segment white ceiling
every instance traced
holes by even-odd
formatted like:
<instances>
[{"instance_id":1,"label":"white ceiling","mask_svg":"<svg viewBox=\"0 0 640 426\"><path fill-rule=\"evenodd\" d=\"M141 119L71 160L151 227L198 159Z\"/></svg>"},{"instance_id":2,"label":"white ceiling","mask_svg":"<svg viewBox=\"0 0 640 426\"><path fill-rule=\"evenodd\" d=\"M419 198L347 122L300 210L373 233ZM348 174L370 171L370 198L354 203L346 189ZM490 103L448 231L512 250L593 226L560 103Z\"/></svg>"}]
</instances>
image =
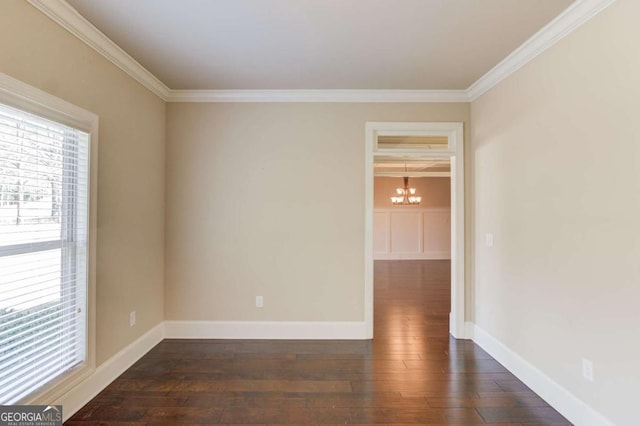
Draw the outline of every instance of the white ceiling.
<instances>
[{"instance_id":1,"label":"white ceiling","mask_svg":"<svg viewBox=\"0 0 640 426\"><path fill-rule=\"evenodd\" d=\"M468 87L571 4L571 0L89 0L67 0L75 9L171 89L437 89L462 90Z\"/></svg>"}]
</instances>

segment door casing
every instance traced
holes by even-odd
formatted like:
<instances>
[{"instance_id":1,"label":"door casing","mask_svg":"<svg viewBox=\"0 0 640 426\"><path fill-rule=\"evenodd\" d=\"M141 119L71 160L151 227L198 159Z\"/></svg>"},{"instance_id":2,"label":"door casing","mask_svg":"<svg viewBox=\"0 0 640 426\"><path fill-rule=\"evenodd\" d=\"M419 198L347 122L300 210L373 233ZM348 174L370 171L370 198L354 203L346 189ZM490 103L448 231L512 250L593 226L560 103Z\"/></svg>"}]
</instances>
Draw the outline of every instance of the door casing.
<instances>
[{"instance_id":1,"label":"door casing","mask_svg":"<svg viewBox=\"0 0 640 426\"><path fill-rule=\"evenodd\" d=\"M465 338L465 235L464 218L465 214L464 203L464 142L463 123L459 122L366 122L365 129L365 237L364 243L365 255L364 311L367 338L373 338L374 324L374 313L373 292L374 288L373 273L373 204L374 182L374 163L376 157L404 159L422 159L449 158L451 163L451 295L450 334L455 338ZM378 136L445 136L449 139L446 149L438 150L419 148L378 149Z\"/></svg>"}]
</instances>

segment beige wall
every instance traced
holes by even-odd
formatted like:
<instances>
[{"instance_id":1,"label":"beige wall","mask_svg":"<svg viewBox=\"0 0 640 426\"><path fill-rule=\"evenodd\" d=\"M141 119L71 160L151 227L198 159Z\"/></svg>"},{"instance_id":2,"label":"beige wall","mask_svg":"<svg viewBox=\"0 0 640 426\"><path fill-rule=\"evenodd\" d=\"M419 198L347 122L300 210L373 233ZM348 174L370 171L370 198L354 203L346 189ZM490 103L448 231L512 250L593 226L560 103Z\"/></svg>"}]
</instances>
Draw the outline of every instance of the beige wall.
<instances>
[{"instance_id":1,"label":"beige wall","mask_svg":"<svg viewBox=\"0 0 640 426\"><path fill-rule=\"evenodd\" d=\"M640 57L638 53L640 1L620 0L472 104L473 154L475 163L476 260L477 276L476 323L561 385L619 425L638 424L637 397L640 386L640 321L637 304L640 299L640 84ZM592 384L582 379L581 362L582 357L593 360L595 380ZM494 248L484 247L484 235L491 231L495 236Z\"/></svg>"},{"instance_id":2,"label":"beige wall","mask_svg":"<svg viewBox=\"0 0 640 426\"><path fill-rule=\"evenodd\" d=\"M469 104L196 104L180 103L167 106L166 281L166 320L272 320L295 321L362 321L364 282L364 146L366 121L469 121ZM255 309L255 295L264 295L264 309Z\"/></svg>"},{"instance_id":3,"label":"beige wall","mask_svg":"<svg viewBox=\"0 0 640 426\"><path fill-rule=\"evenodd\" d=\"M0 2L0 71L95 113L99 116L98 215L97 278L97 359L98 365L163 320L164 196L164 141L165 103L75 37L24 1L4 0ZM137 326L130 328L128 323L130 310L137 310Z\"/></svg>"},{"instance_id":4,"label":"beige wall","mask_svg":"<svg viewBox=\"0 0 640 426\"><path fill-rule=\"evenodd\" d=\"M450 178L446 177L422 177L420 178L409 178L409 186L416 189L416 194L422 197L420 208L450 208L451 198ZM374 208L384 208L393 207L390 196L396 196L396 188L402 188L404 183L402 178L374 177Z\"/></svg>"}]
</instances>

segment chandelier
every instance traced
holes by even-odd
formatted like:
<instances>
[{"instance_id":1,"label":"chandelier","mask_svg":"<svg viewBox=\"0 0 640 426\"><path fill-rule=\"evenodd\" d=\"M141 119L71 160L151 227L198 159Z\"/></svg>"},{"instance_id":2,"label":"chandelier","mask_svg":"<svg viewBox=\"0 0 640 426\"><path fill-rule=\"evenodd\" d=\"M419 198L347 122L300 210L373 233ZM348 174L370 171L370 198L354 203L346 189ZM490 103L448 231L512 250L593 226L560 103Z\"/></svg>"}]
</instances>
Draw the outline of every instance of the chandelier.
<instances>
[{"instance_id":1,"label":"chandelier","mask_svg":"<svg viewBox=\"0 0 640 426\"><path fill-rule=\"evenodd\" d=\"M394 205L419 205L421 201L421 196L416 196L416 188L409 188L408 182L409 178L404 176L404 188L397 188L396 192L398 196L392 196L391 200Z\"/></svg>"}]
</instances>

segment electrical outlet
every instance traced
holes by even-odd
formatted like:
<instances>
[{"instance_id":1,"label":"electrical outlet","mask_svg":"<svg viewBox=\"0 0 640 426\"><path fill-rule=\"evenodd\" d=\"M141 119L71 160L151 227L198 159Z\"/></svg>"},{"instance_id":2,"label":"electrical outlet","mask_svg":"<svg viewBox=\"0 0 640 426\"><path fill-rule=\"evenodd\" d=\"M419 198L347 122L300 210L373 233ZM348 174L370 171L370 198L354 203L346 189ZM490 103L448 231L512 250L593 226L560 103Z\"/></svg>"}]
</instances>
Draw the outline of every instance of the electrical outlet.
<instances>
[{"instance_id":1,"label":"electrical outlet","mask_svg":"<svg viewBox=\"0 0 640 426\"><path fill-rule=\"evenodd\" d=\"M257 308L263 308L264 304L263 296L256 296L256 298L255 303Z\"/></svg>"},{"instance_id":2,"label":"electrical outlet","mask_svg":"<svg viewBox=\"0 0 640 426\"><path fill-rule=\"evenodd\" d=\"M494 243L494 235L491 233L487 233L485 236L485 242L487 247L493 247Z\"/></svg>"},{"instance_id":3,"label":"electrical outlet","mask_svg":"<svg viewBox=\"0 0 640 426\"><path fill-rule=\"evenodd\" d=\"M593 364L590 360L582 358L582 370L584 379L588 381L593 382L594 380L593 368Z\"/></svg>"},{"instance_id":4,"label":"electrical outlet","mask_svg":"<svg viewBox=\"0 0 640 426\"><path fill-rule=\"evenodd\" d=\"M136 311L131 311L129 317L130 327L132 327L136 325Z\"/></svg>"}]
</instances>

